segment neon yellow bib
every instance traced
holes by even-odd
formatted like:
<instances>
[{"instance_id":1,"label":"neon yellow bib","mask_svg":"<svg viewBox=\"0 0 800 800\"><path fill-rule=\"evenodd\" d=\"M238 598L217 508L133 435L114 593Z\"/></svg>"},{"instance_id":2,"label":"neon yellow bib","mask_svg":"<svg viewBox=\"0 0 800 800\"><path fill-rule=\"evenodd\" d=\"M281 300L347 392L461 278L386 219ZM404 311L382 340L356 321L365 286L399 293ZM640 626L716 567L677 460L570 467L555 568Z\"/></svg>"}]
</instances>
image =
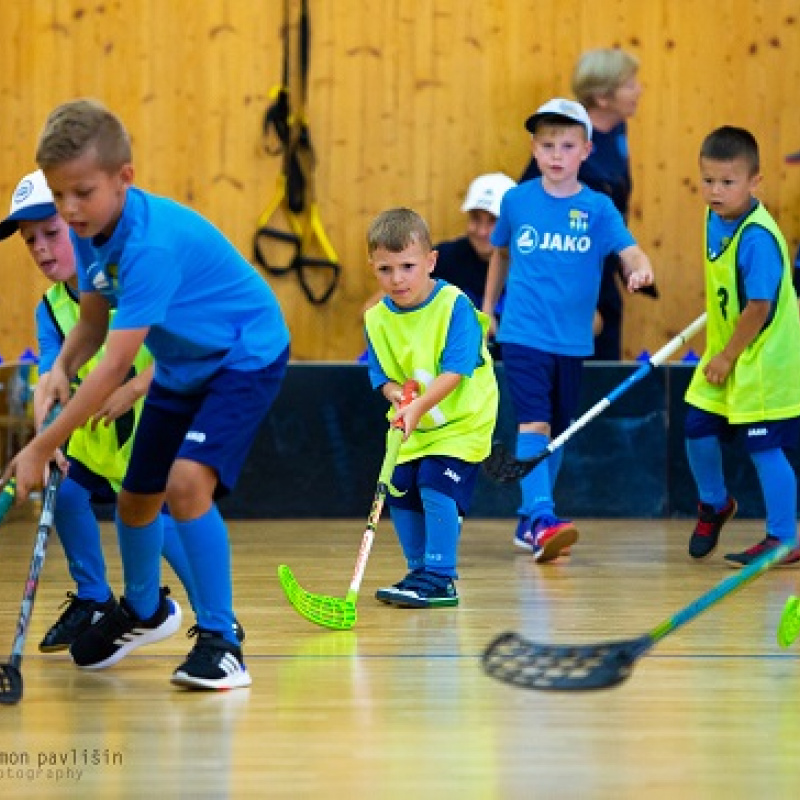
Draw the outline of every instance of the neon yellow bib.
<instances>
[{"instance_id":1,"label":"neon yellow bib","mask_svg":"<svg viewBox=\"0 0 800 800\"><path fill-rule=\"evenodd\" d=\"M767 210L759 203L738 228L730 243L717 258L705 260L707 321L706 350L694 373L686 394L686 400L694 406L727 418L730 423L737 424L784 419L800 415L800 315L792 281L791 264L786 243L777 225ZM713 356L721 352L733 333L741 313L739 292L737 286L737 252L742 233L749 225L758 225L773 234L782 254L783 272L777 301L772 319L739 357L726 381L721 385L710 384L703 375L703 368ZM703 250L708 253L707 242Z\"/></svg>"},{"instance_id":2,"label":"neon yellow bib","mask_svg":"<svg viewBox=\"0 0 800 800\"><path fill-rule=\"evenodd\" d=\"M119 491L129 461L134 432L144 401L142 396L130 410L108 427L102 424L92 431L89 423L74 431L70 438L66 453L93 472L108 479L115 491ZM70 295L63 283L53 285L46 293L44 299L61 334L65 337L79 320L79 305ZM152 355L143 347L137 355L130 377L146 369L153 362ZM78 371L77 380L81 381L98 363L103 353L103 348Z\"/></svg>"},{"instance_id":3,"label":"neon yellow bib","mask_svg":"<svg viewBox=\"0 0 800 800\"><path fill-rule=\"evenodd\" d=\"M435 406L421 419L417 428L401 447L398 463L404 463L428 455L440 455L456 457L471 463L481 462L490 452L498 405L498 391L491 358L486 347L485 334L488 327L488 317L476 310L484 335L481 350L481 363L469 378L464 376L456 389ZM441 288L431 302L418 309L402 313L393 312L382 301L365 313L365 321L371 344L383 370L390 379L400 384L412 378L418 381L423 392L435 377L441 373L440 361L445 344L455 301L461 293L455 286L446 285ZM393 417L391 408L387 416Z\"/></svg>"}]
</instances>

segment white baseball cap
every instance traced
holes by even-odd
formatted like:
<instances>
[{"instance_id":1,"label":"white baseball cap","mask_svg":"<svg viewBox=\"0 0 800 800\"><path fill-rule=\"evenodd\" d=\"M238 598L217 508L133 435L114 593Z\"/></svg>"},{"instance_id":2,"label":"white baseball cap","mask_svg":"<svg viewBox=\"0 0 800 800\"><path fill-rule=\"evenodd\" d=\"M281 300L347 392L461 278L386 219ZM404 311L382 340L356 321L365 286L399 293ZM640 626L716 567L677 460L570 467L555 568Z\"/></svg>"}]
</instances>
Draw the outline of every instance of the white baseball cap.
<instances>
[{"instance_id":1,"label":"white baseball cap","mask_svg":"<svg viewBox=\"0 0 800 800\"><path fill-rule=\"evenodd\" d=\"M531 116L527 119L525 126L528 131L535 133L537 125L545 119L561 118L570 120L584 126L587 132L587 138L591 140L592 132L592 124L586 108L577 101L563 98L555 98L546 102Z\"/></svg>"},{"instance_id":2,"label":"white baseball cap","mask_svg":"<svg viewBox=\"0 0 800 800\"><path fill-rule=\"evenodd\" d=\"M484 210L496 217L500 214L501 201L506 192L517 185L515 181L503 173L493 173L479 176L473 180L468 189L462 208L463 212L478 209Z\"/></svg>"},{"instance_id":3,"label":"white baseball cap","mask_svg":"<svg viewBox=\"0 0 800 800\"><path fill-rule=\"evenodd\" d=\"M57 211L52 193L41 170L26 175L18 184L12 196L10 211L9 215L0 223L0 240L6 239L18 230L18 224L20 220L43 220L56 215Z\"/></svg>"}]
</instances>

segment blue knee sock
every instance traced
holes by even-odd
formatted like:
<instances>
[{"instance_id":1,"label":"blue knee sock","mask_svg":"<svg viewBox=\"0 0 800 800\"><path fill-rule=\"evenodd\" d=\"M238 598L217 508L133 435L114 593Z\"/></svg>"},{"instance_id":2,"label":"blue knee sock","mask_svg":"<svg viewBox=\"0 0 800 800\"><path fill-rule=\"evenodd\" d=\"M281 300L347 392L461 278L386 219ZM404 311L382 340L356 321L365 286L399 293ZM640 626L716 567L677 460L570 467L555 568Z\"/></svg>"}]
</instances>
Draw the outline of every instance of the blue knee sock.
<instances>
[{"instance_id":1,"label":"blue knee sock","mask_svg":"<svg viewBox=\"0 0 800 800\"><path fill-rule=\"evenodd\" d=\"M209 511L200 517L190 521L175 521L194 581L195 609L198 627L219 634L235 646L240 646L233 632L234 617L230 545L224 521L216 506L212 505Z\"/></svg>"},{"instance_id":2,"label":"blue knee sock","mask_svg":"<svg viewBox=\"0 0 800 800\"><path fill-rule=\"evenodd\" d=\"M425 547L424 562L426 570L457 579L457 555L461 526L457 504L454 499L430 487L421 487L420 492L425 513Z\"/></svg>"},{"instance_id":3,"label":"blue knee sock","mask_svg":"<svg viewBox=\"0 0 800 800\"><path fill-rule=\"evenodd\" d=\"M546 459L536 467L520 481L522 500L517 513L521 516L530 517L535 520L544 514L554 514L554 505L550 480L550 468ZM522 458L530 458L539 454L546 448L550 440L545 434L530 432L519 432L517 439L517 457Z\"/></svg>"},{"instance_id":4,"label":"blue knee sock","mask_svg":"<svg viewBox=\"0 0 800 800\"><path fill-rule=\"evenodd\" d=\"M196 611L195 600L194 582L190 566L174 520L169 514L163 513L162 518L164 536L162 554L181 582L187 594L192 609Z\"/></svg>"},{"instance_id":5,"label":"blue knee sock","mask_svg":"<svg viewBox=\"0 0 800 800\"><path fill-rule=\"evenodd\" d=\"M68 477L63 480L59 489L54 515L55 527L64 550L70 574L76 584L77 597L102 602L108 600L112 593L106 579L106 570L99 526L90 502L91 493Z\"/></svg>"},{"instance_id":6,"label":"blue knee sock","mask_svg":"<svg viewBox=\"0 0 800 800\"><path fill-rule=\"evenodd\" d=\"M785 543L796 545L798 537L797 530L797 483L794 471L782 449L775 448L750 454L757 471L765 502L767 516L766 523L767 533Z\"/></svg>"},{"instance_id":7,"label":"blue knee sock","mask_svg":"<svg viewBox=\"0 0 800 800\"><path fill-rule=\"evenodd\" d=\"M688 462L696 483L700 502L713 506L716 511L721 510L726 504L728 496L723 469L721 450L719 440L715 437L704 437L697 439L686 439L685 443Z\"/></svg>"},{"instance_id":8,"label":"blue knee sock","mask_svg":"<svg viewBox=\"0 0 800 800\"><path fill-rule=\"evenodd\" d=\"M390 506L390 515L408 566L409 572L424 567L425 545L425 518L421 512Z\"/></svg>"},{"instance_id":9,"label":"blue knee sock","mask_svg":"<svg viewBox=\"0 0 800 800\"><path fill-rule=\"evenodd\" d=\"M160 600L160 561L163 544L163 526L160 513L151 524L140 527L134 527L124 524L117 515L116 523L125 584L125 599L140 619L147 620L157 611Z\"/></svg>"}]
</instances>

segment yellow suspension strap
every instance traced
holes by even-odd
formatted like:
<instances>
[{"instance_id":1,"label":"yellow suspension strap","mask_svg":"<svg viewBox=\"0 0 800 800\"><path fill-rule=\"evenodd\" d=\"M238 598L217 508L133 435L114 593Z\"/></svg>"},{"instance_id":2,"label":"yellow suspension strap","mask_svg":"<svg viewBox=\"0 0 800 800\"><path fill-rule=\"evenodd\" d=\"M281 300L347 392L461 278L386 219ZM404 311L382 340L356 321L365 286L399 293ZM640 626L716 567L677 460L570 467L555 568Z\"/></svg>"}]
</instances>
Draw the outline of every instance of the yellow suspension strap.
<instances>
[{"instance_id":1,"label":"yellow suspension strap","mask_svg":"<svg viewBox=\"0 0 800 800\"><path fill-rule=\"evenodd\" d=\"M272 155L282 155L282 171L277 180L275 192L258 219L254 242L254 260L269 274L280 276L295 271L307 299L314 304L325 304L337 286L341 269L338 257L324 229L316 200L314 174L316 163L305 112L309 55L309 25L307 0L302 0L298 31L299 103L292 109L290 83L292 79L290 0L285 0L283 36L283 83L270 92L271 104L263 116L263 130L266 152ZM275 227L278 215L285 220L285 228Z\"/></svg>"}]
</instances>

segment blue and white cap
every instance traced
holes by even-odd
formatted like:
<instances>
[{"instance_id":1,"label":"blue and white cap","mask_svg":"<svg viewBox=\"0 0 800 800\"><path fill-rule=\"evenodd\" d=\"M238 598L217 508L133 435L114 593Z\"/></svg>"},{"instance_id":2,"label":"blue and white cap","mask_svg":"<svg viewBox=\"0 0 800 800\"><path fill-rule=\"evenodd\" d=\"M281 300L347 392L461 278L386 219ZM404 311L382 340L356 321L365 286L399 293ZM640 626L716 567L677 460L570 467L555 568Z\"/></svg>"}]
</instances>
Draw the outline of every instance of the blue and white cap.
<instances>
[{"instance_id":1,"label":"blue and white cap","mask_svg":"<svg viewBox=\"0 0 800 800\"><path fill-rule=\"evenodd\" d=\"M41 169L22 178L12 195L10 213L0 224L0 240L6 239L18 230L18 224L20 220L44 220L55 215L57 211L52 193Z\"/></svg>"}]
</instances>

